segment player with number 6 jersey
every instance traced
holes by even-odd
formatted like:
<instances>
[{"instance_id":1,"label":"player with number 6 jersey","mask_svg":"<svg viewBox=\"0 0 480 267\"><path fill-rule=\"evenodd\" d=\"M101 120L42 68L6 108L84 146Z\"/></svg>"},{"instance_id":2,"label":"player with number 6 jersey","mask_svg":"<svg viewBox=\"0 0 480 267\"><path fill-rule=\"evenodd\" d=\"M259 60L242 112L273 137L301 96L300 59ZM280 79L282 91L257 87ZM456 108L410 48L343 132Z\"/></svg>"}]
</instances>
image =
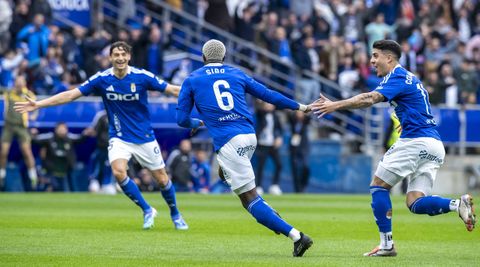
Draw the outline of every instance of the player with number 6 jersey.
<instances>
[{"instance_id":1,"label":"player with number 6 jersey","mask_svg":"<svg viewBox=\"0 0 480 267\"><path fill-rule=\"evenodd\" d=\"M202 50L205 66L195 71L183 82L179 97L177 112L177 123L181 126L195 130L202 125L206 126L213 138L218 161L220 166L219 173L220 177L226 181L234 192L238 195L243 205L258 222L278 234L282 234L292 239L294 243L293 256L299 257L314 243L309 237L291 226L278 215L256 192L254 172L250 160L255 150L257 143L253 122L253 118L246 101L245 95L247 93L273 104L282 109L300 110L306 112L310 112L310 107L296 102L278 93L267 88L236 68L223 64L226 49L222 42L212 39L205 43ZM200 115L201 120L190 118L190 114L194 104Z\"/></svg>"}]
</instances>

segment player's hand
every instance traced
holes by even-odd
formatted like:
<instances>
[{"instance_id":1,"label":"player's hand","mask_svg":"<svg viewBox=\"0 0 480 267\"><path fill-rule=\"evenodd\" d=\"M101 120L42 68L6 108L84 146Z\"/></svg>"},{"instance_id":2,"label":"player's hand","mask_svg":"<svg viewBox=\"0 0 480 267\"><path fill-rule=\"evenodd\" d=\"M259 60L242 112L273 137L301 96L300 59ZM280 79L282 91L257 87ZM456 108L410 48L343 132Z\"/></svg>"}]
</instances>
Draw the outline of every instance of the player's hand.
<instances>
[{"instance_id":1,"label":"player's hand","mask_svg":"<svg viewBox=\"0 0 480 267\"><path fill-rule=\"evenodd\" d=\"M336 110L335 103L327 98L322 94L320 94L320 98L311 104L312 111L313 111L315 115L319 118L323 117L324 115L335 111Z\"/></svg>"},{"instance_id":2,"label":"player's hand","mask_svg":"<svg viewBox=\"0 0 480 267\"><path fill-rule=\"evenodd\" d=\"M38 107L35 101L29 97L25 95L24 97L26 98L27 102L18 102L14 103L14 109L16 112L23 113L30 112L34 111L38 109Z\"/></svg>"},{"instance_id":3,"label":"player's hand","mask_svg":"<svg viewBox=\"0 0 480 267\"><path fill-rule=\"evenodd\" d=\"M201 119L200 122L199 127L193 128L192 129L190 133L190 136L192 136L197 132L200 127L204 126L204 123Z\"/></svg>"}]
</instances>

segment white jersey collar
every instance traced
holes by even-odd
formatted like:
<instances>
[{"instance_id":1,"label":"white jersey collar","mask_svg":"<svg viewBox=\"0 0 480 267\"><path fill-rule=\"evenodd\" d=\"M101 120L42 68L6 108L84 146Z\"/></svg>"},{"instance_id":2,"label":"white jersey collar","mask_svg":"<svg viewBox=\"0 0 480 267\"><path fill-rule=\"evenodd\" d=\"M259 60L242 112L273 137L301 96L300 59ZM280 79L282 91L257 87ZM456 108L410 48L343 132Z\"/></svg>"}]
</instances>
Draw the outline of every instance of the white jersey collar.
<instances>
[{"instance_id":1,"label":"white jersey collar","mask_svg":"<svg viewBox=\"0 0 480 267\"><path fill-rule=\"evenodd\" d=\"M216 67L223 66L223 64L221 63L209 63L204 66L213 67L211 66Z\"/></svg>"}]
</instances>

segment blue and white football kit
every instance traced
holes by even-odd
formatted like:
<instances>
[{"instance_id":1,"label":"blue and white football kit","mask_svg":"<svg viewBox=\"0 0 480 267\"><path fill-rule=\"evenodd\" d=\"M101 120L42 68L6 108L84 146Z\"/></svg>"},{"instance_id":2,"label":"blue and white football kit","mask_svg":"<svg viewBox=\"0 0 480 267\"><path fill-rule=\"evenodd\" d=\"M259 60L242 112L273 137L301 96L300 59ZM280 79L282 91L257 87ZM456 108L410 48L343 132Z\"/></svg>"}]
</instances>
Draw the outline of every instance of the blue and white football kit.
<instances>
[{"instance_id":1,"label":"blue and white football kit","mask_svg":"<svg viewBox=\"0 0 480 267\"><path fill-rule=\"evenodd\" d=\"M177 122L181 127L194 128L199 127L199 119L190 119L190 112L195 104L200 116L213 138L214 147L217 152L217 158L225 178L235 193L239 195L255 188L255 177L250 160L257 145L252 115L247 105L245 95L248 93L267 102L271 103L280 108L286 108L295 110L299 108L299 104L274 91L268 89L238 69L218 63L211 63L191 73L182 85L178 101L177 116ZM279 217L277 213L263 200L261 196L257 196L248 205L247 209L258 222L277 233L281 233L292 238L294 232L299 232Z\"/></svg>"},{"instance_id":2,"label":"blue and white football kit","mask_svg":"<svg viewBox=\"0 0 480 267\"><path fill-rule=\"evenodd\" d=\"M395 109L395 112L402 126L402 132L399 139L387 152L384 156L377 169L376 175L392 186L408 176L409 179L408 192L413 191L418 191L423 192L426 196L430 194L435 179L436 173L443 163L445 151L439 135L435 128L436 124L432 114L427 92L418 78L398 64L383 80L375 90L384 96L385 100L389 102Z\"/></svg>"},{"instance_id":3,"label":"blue and white football kit","mask_svg":"<svg viewBox=\"0 0 480 267\"><path fill-rule=\"evenodd\" d=\"M109 150L108 155L110 163L118 159L130 160L133 155L139 163L150 170L158 170L165 167L160 148L154 134L148 108L148 90L164 92L168 84L150 72L129 66L126 76L120 79L115 76L112 68L96 74L91 77L78 88L84 96L94 93L102 97L109 123ZM145 221L144 228L150 228L153 224L153 218L156 212L144 199L135 183L128 176L119 183L125 194L145 212ZM180 215L176 205L175 190L170 180L167 185L160 190L169 207L172 220L177 220Z\"/></svg>"},{"instance_id":4,"label":"blue and white football kit","mask_svg":"<svg viewBox=\"0 0 480 267\"><path fill-rule=\"evenodd\" d=\"M235 191L248 184L247 188L242 188L240 194L254 188L254 175L251 166L250 159L256 147L255 129L253 123L253 117L246 102L245 94L248 93L267 102L271 103L280 108L299 109L299 104L274 91L268 89L238 69L225 65L212 63L205 66L195 71L183 82L179 97L178 105L177 120L181 126L193 128L198 126L198 120L190 119L189 115L194 105L197 109L209 132L213 138L214 148L218 153L217 159L224 172L226 178L231 187Z\"/></svg>"},{"instance_id":5,"label":"blue and white football kit","mask_svg":"<svg viewBox=\"0 0 480 267\"><path fill-rule=\"evenodd\" d=\"M165 166L161 155L161 151L155 137L151 123L148 107L148 90L153 90L164 92L167 85L167 83L157 78L150 72L132 67L129 67L128 74L121 79L117 78L113 73L113 68L108 69L93 76L79 87L83 95L88 95L94 93L101 96L108 116L110 141L109 150L109 159L110 163L119 158L129 160L132 155L145 167L151 170L161 169Z\"/></svg>"},{"instance_id":6,"label":"blue and white football kit","mask_svg":"<svg viewBox=\"0 0 480 267\"><path fill-rule=\"evenodd\" d=\"M458 206L455 200L434 196L430 196L437 171L443 163L445 155L445 151L439 135L435 129L436 124L433 118L427 92L418 78L398 64L383 80L375 90L383 96L394 108L402 127L402 132L399 139L385 154L378 166L375 175L388 184L392 186L404 179L408 179L408 192L421 192L425 195L416 199L409 207L411 212L418 214L436 215L450 212ZM381 186L371 186L370 190L372 197L372 209L380 234L380 249L392 250L390 255L397 255L393 248L392 227L392 206L389 189ZM375 250L364 255L376 255Z\"/></svg>"}]
</instances>

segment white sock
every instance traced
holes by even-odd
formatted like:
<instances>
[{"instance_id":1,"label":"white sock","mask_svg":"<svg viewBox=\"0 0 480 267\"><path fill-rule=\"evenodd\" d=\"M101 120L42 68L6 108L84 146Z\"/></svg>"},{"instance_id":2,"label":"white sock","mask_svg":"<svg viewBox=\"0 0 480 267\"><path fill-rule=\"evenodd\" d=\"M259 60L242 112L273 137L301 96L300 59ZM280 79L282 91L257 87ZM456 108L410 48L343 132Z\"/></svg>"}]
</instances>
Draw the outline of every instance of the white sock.
<instances>
[{"instance_id":1,"label":"white sock","mask_svg":"<svg viewBox=\"0 0 480 267\"><path fill-rule=\"evenodd\" d=\"M35 181L37 180L37 173L35 168L31 168L29 169L28 170L28 175L30 179L30 180Z\"/></svg>"},{"instance_id":2,"label":"white sock","mask_svg":"<svg viewBox=\"0 0 480 267\"><path fill-rule=\"evenodd\" d=\"M6 169L4 168L0 168L0 179L4 179L6 175Z\"/></svg>"},{"instance_id":3,"label":"white sock","mask_svg":"<svg viewBox=\"0 0 480 267\"><path fill-rule=\"evenodd\" d=\"M392 232L388 232L386 233L380 232L380 249L391 249L393 245L393 241Z\"/></svg>"},{"instance_id":4,"label":"white sock","mask_svg":"<svg viewBox=\"0 0 480 267\"><path fill-rule=\"evenodd\" d=\"M459 203L460 205L460 200L458 199L453 199L450 202L449 206L450 210L451 211L458 211Z\"/></svg>"},{"instance_id":5,"label":"white sock","mask_svg":"<svg viewBox=\"0 0 480 267\"><path fill-rule=\"evenodd\" d=\"M293 228L291 228L293 229L289 232L288 237L294 242L295 242L301 239L300 233L297 229Z\"/></svg>"}]
</instances>

